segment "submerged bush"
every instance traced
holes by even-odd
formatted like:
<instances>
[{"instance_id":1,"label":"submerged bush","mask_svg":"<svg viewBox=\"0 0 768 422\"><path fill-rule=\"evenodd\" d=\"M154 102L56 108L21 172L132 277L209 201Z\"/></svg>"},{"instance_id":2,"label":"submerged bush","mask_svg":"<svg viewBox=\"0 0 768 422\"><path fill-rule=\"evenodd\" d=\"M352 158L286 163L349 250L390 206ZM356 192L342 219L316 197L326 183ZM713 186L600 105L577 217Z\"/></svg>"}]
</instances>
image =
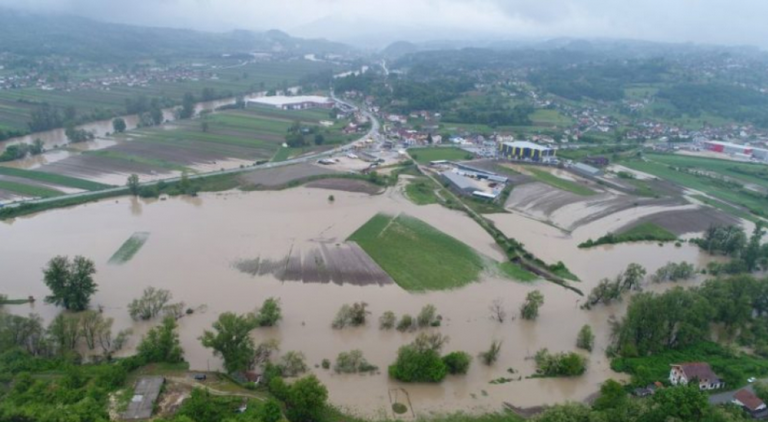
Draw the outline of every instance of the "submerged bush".
<instances>
[{"instance_id":1,"label":"submerged bush","mask_svg":"<svg viewBox=\"0 0 768 422\"><path fill-rule=\"evenodd\" d=\"M449 373L454 375L461 374L466 374L470 366L471 362L471 356L465 352L457 351L444 356L442 359L445 364L447 369Z\"/></svg>"},{"instance_id":2,"label":"submerged bush","mask_svg":"<svg viewBox=\"0 0 768 422\"><path fill-rule=\"evenodd\" d=\"M341 352L337 357L334 369L337 373L360 373L377 371L378 367L367 362L363 355L362 351L356 349L349 352Z\"/></svg>"}]
</instances>

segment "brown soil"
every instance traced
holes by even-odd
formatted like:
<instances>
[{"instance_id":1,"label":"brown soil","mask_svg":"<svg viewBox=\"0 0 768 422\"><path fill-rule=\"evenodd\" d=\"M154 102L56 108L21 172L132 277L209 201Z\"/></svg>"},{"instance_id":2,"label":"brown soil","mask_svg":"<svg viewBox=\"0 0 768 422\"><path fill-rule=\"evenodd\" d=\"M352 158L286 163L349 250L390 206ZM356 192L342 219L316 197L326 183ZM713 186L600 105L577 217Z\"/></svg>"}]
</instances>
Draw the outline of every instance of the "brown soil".
<instances>
[{"instance_id":1,"label":"brown soil","mask_svg":"<svg viewBox=\"0 0 768 422\"><path fill-rule=\"evenodd\" d=\"M365 193L372 195L381 193L384 189L371 183L362 180L338 178L333 178L331 179L323 179L311 182L305 185L307 187L350 192Z\"/></svg>"},{"instance_id":2,"label":"brown soil","mask_svg":"<svg viewBox=\"0 0 768 422\"><path fill-rule=\"evenodd\" d=\"M306 283L327 283L332 282L339 285L348 284L363 286L373 284L382 285L394 283L391 277L378 266L356 243L349 242L335 244L323 243L319 247L305 253L292 247L287 256L279 260L270 260L261 258L240 260L234 263L234 267L243 272L253 276L271 274L282 281L300 281Z\"/></svg>"},{"instance_id":3,"label":"brown soil","mask_svg":"<svg viewBox=\"0 0 768 422\"><path fill-rule=\"evenodd\" d=\"M241 176L241 180L252 185L268 187L277 187L282 186L294 181L314 176L332 174L338 173L335 171L327 168L312 164L304 163L294 165L269 169L259 169Z\"/></svg>"}]
</instances>

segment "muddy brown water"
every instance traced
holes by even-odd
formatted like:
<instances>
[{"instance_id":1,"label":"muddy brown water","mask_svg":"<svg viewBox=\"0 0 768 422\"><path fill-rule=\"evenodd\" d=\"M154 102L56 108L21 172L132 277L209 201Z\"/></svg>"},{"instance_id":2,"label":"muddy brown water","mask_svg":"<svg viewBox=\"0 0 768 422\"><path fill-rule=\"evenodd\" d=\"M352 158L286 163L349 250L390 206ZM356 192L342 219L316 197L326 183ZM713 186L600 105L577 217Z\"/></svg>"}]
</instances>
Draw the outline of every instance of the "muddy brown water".
<instances>
[{"instance_id":1,"label":"muddy brown water","mask_svg":"<svg viewBox=\"0 0 768 422\"><path fill-rule=\"evenodd\" d=\"M115 319L115 329L133 327L136 332L125 353L129 353L150 324L131 322L125 305L148 285L171 290L176 301L182 300L192 307L205 305L206 311L180 319L180 335L186 358L194 370L221 369L221 361L200 345L198 338L223 311L250 312L270 295L281 299L284 317L278 328L253 331L257 343L272 337L281 341L281 351L297 350L305 353L312 367L325 358L333 360L339 352L361 349L367 360L381 368L375 375L338 375L322 369L312 369L329 388L331 402L364 416L391 416L390 390L405 389L418 416L434 412L498 410L504 401L522 407L585 399L607 378L624 378L611 372L603 352L608 343L609 317L622 315L626 303L585 312L578 308L580 298L574 293L544 281L525 284L485 276L481 281L456 290L411 295L394 284L360 286L351 284L282 282L272 274L246 274L233 267L234 260L251 257L278 260L292 247L309 252L323 243L341 242L378 212L408 213L457 238L494 260L505 259L488 234L463 214L434 205L417 207L402 197L401 186L376 196L335 191L336 201L329 203L327 190L302 188L273 192L230 192L147 202L132 198L112 199L0 223L0 268L2 292L14 298L32 295L40 300L34 305L6 307L8 311L23 314L36 311L49 321L61 310L41 302L47 291L41 280L41 268L55 254L84 255L96 261L98 290L91 304L103 306L106 314ZM395 359L397 348L415 339L416 333L380 331L375 320L386 310L414 315L426 304L434 304L445 321L439 330L451 338L443 352L462 350L475 355L488 347L493 338L503 341L500 360L492 367L483 366L476 358L467 376L450 376L440 385L405 385L388 379L385 368ZM524 242L531 251L549 261L563 260L584 281L578 286L587 291L602 277L613 276L631 262L639 262L651 271L671 260L702 264L708 259L691 246L623 245L586 250L575 249L576 238L544 224L513 214L492 216L500 228ZM502 377L528 376L534 372L533 354L543 346L553 351L573 351L577 331L585 324L591 324L597 336L595 351L590 354L590 368L584 376L570 379L526 379L493 386L488 381ZM507 320L503 325L490 319L489 307L496 298L502 298L510 316L516 316L526 294L533 289L540 289L546 298L538 321ZM329 325L340 306L358 301L366 301L372 313L368 326L334 331ZM121 266L106 265L108 259L132 233L149 232L152 236L132 260ZM507 368L518 371L510 376Z\"/></svg>"}]
</instances>

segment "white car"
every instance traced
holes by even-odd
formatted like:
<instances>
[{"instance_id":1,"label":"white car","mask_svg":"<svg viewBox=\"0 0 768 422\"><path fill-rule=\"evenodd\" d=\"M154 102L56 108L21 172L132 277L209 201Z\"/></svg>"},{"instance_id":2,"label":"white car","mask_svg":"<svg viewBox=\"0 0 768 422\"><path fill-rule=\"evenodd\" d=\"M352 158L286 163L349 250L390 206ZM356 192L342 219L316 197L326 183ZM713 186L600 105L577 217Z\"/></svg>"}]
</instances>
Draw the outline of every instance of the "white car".
<instances>
[{"instance_id":1,"label":"white car","mask_svg":"<svg viewBox=\"0 0 768 422\"><path fill-rule=\"evenodd\" d=\"M751 377L747 379L748 383L753 383L757 380L756 379L755 377Z\"/></svg>"}]
</instances>

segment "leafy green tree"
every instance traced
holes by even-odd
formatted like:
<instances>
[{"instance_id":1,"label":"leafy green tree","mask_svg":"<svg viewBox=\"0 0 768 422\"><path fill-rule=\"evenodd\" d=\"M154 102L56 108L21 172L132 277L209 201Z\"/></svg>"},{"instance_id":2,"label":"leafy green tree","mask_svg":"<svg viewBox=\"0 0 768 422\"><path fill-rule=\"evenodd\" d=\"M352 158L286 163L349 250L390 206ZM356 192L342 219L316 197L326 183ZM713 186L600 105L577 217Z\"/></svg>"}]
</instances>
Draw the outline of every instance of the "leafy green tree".
<instances>
[{"instance_id":1,"label":"leafy green tree","mask_svg":"<svg viewBox=\"0 0 768 422\"><path fill-rule=\"evenodd\" d=\"M325 138L322 134L318 133L314 135L314 141L315 145L319 146L324 144L325 142Z\"/></svg>"},{"instance_id":2,"label":"leafy green tree","mask_svg":"<svg viewBox=\"0 0 768 422\"><path fill-rule=\"evenodd\" d=\"M55 347L57 352L62 355L66 354L75 350L82 335L80 327L80 317L78 314L62 313L51 321L48 328L48 335Z\"/></svg>"},{"instance_id":3,"label":"leafy green tree","mask_svg":"<svg viewBox=\"0 0 768 422\"><path fill-rule=\"evenodd\" d=\"M595 337L590 326L585 324L580 330L577 336L576 347L589 351L592 351Z\"/></svg>"},{"instance_id":4,"label":"leafy green tree","mask_svg":"<svg viewBox=\"0 0 768 422\"><path fill-rule=\"evenodd\" d=\"M471 363L472 357L468 354L464 352L458 351L457 352L453 352L446 355L442 358L449 373L454 375L467 373Z\"/></svg>"},{"instance_id":5,"label":"leafy green tree","mask_svg":"<svg viewBox=\"0 0 768 422\"><path fill-rule=\"evenodd\" d=\"M687 385L674 388L667 388L658 390L651 399L653 408L650 412L652 416L651 420L660 420L702 421L706 418L710 411L707 395L699 389L694 383Z\"/></svg>"},{"instance_id":6,"label":"leafy green tree","mask_svg":"<svg viewBox=\"0 0 768 422\"><path fill-rule=\"evenodd\" d=\"M247 370L254 364L255 346L253 340L250 336L250 331L258 326L256 319L252 314L240 315L229 312L225 312L220 315L217 321L213 323L214 332L206 330L200 339L204 347L213 349L214 355L223 357L225 369L230 373Z\"/></svg>"},{"instance_id":7,"label":"leafy green tree","mask_svg":"<svg viewBox=\"0 0 768 422\"><path fill-rule=\"evenodd\" d=\"M61 306L68 310L77 311L85 310L89 306L90 298L97 290L97 286L92 277L96 272L93 261L77 255L71 263L67 256L58 256L50 260L43 270L45 284L50 288L52 294L45 298L46 302Z\"/></svg>"},{"instance_id":8,"label":"leafy green tree","mask_svg":"<svg viewBox=\"0 0 768 422\"><path fill-rule=\"evenodd\" d=\"M447 374L447 368L445 363L440 357L440 351L447 338L438 335L432 336L422 333L413 343L401 347L398 351L398 355L394 364L390 366L388 372L391 377L404 382L439 382L443 380Z\"/></svg>"},{"instance_id":9,"label":"leafy green tree","mask_svg":"<svg viewBox=\"0 0 768 422\"><path fill-rule=\"evenodd\" d=\"M194 116L195 112L195 96L191 93L185 93L182 102L182 106L179 112L179 119L188 119Z\"/></svg>"},{"instance_id":10,"label":"leafy green tree","mask_svg":"<svg viewBox=\"0 0 768 422\"><path fill-rule=\"evenodd\" d=\"M128 188L132 195L137 196L139 193L140 187L139 176L136 174L132 174L128 176L127 183Z\"/></svg>"},{"instance_id":11,"label":"leafy green tree","mask_svg":"<svg viewBox=\"0 0 768 422\"><path fill-rule=\"evenodd\" d=\"M762 222L757 222L743 254L743 258L745 262L748 271L752 272L756 270L761 256L761 240L765 233Z\"/></svg>"},{"instance_id":12,"label":"leafy green tree","mask_svg":"<svg viewBox=\"0 0 768 422\"><path fill-rule=\"evenodd\" d=\"M187 417L194 421L223 421L231 414L231 410L224 402L215 400L215 397L207 390L199 388L195 388L184 402L178 412L179 416Z\"/></svg>"},{"instance_id":13,"label":"leafy green tree","mask_svg":"<svg viewBox=\"0 0 768 422\"><path fill-rule=\"evenodd\" d=\"M292 422L314 422L320 420L321 414L325 408L328 396L328 391L313 374L294 382L289 388L285 401L287 418Z\"/></svg>"},{"instance_id":14,"label":"leafy green tree","mask_svg":"<svg viewBox=\"0 0 768 422\"><path fill-rule=\"evenodd\" d=\"M112 124L114 132L118 133L122 133L126 130L127 126L126 121L122 118L117 118L112 121Z\"/></svg>"},{"instance_id":15,"label":"leafy green tree","mask_svg":"<svg viewBox=\"0 0 768 422\"><path fill-rule=\"evenodd\" d=\"M279 299L277 299L270 297L265 300L255 316L259 326L264 327L271 327L276 325L282 318L280 303Z\"/></svg>"},{"instance_id":16,"label":"leafy green tree","mask_svg":"<svg viewBox=\"0 0 768 422\"><path fill-rule=\"evenodd\" d=\"M167 363L179 363L183 361L183 353L176 328L178 327L176 320L169 316L164 318L161 324L149 330L142 340L137 348L138 355L143 358L146 362Z\"/></svg>"},{"instance_id":17,"label":"leafy green tree","mask_svg":"<svg viewBox=\"0 0 768 422\"><path fill-rule=\"evenodd\" d=\"M279 422L282 418L282 411L280 406L278 402L272 399L268 399L261 408L260 417L262 422Z\"/></svg>"},{"instance_id":18,"label":"leafy green tree","mask_svg":"<svg viewBox=\"0 0 768 422\"><path fill-rule=\"evenodd\" d=\"M380 329L385 330L389 330L395 327L396 321L397 319L395 314L391 311L385 311L379 319L379 325Z\"/></svg>"},{"instance_id":19,"label":"leafy green tree","mask_svg":"<svg viewBox=\"0 0 768 422\"><path fill-rule=\"evenodd\" d=\"M203 120L201 123L201 131L205 133L207 133L209 130L209 123L207 120Z\"/></svg>"},{"instance_id":20,"label":"leafy green tree","mask_svg":"<svg viewBox=\"0 0 768 422\"><path fill-rule=\"evenodd\" d=\"M540 306L544 304L544 297L539 290L535 290L528 293L526 297L526 301L524 303L521 307L521 318L528 320L534 320L538 317L539 311Z\"/></svg>"},{"instance_id":21,"label":"leafy green tree","mask_svg":"<svg viewBox=\"0 0 768 422\"><path fill-rule=\"evenodd\" d=\"M294 377L304 373L308 370L305 356L302 352L292 351L288 351L281 357L280 364L282 371L282 375L285 377Z\"/></svg>"}]
</instances>

